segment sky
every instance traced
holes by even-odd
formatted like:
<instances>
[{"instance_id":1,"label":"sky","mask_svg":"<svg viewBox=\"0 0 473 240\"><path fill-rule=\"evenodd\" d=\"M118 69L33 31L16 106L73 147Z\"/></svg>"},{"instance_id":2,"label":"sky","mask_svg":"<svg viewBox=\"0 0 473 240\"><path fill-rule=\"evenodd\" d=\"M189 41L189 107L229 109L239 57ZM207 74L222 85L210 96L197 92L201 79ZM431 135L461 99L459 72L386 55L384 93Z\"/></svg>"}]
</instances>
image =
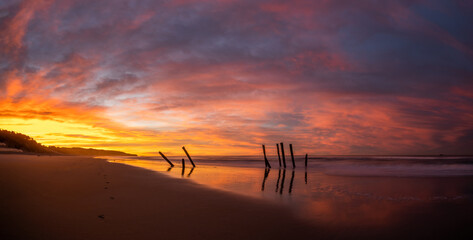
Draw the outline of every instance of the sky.
<instances>
[{"instance_id":1,"label":"sky","mask_svg":"<svg viewBox=\"0 0 473 240\"><path fill-rule=\"evenodd\" d=\"M387 1L365 0L296 0L292 1L244 0L181 0L169 1L147 0L1 0L0 5L0 128L28 134L44 145L113 149L143 155L156 155L158 150L173 156L183 154L180 147L185 145L191 154L206 155L240 155L261 154L261 144L266 144L269 153L274 155L276 142L293 143L295 154L323 155L404 154L473 154L473 19L473 2L466 0L409 0Z\"/></svg>"}]
</instances>

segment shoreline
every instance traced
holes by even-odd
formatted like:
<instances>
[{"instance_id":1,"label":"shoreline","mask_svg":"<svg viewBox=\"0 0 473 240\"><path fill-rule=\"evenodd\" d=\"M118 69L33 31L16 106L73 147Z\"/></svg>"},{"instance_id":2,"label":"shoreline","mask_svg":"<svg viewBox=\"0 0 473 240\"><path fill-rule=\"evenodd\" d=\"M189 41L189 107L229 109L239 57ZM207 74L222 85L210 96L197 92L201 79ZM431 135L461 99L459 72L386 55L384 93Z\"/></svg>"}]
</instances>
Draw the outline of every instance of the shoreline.
<instances>
[{"instance_id":1,"label":"shoreline","mask_svg":"<svg viewBox=\"0 0 473 240\"><path fill-rule=\"evenodd\" d=\"M152 171L124 165L109 163L102 159L88 157L13 155L0 155L0 188L4 196L0 200L1 222L2 226L1 239L154 239L158 238L169 239L266 239L316 237L322 237L322 230L309 225L292 215L289 210L263 200L252 199L199 186L190 182L172 178Z\"/></svg>"}]
</instances>

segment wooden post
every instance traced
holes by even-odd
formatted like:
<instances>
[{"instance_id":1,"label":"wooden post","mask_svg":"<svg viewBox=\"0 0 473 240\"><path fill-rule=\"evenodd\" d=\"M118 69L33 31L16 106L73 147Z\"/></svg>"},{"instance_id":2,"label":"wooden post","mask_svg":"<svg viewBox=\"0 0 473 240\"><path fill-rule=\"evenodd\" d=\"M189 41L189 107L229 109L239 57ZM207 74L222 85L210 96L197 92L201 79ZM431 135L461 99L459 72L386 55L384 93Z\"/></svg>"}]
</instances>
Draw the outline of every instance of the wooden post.
<instances>
[{"instance_id":1,"label":"wooden post","mask_svg":"<svg viewBox=\"0 0 473 240\"><path fill-rule=\"evenodd\" d=\"M267 160L265 150L265 145L263 144L262 146L264 158L265 166L266 169L267 167Z\"/></svg>"},{"instance_id":2,"label":"wooden post","mask_svg":"<svg viewBox=\"0 0 473 240\"><path fill-rule=\"evenodd\" d=\"M285 156L283 142L280 143L281 148L281 152L283 163L285 169L286 167L286 165Z\"/></svg>"},{"instance_id":3,"label":"wooden post","mask_svg":"<svg viewBox=\"0 0 473 240\"><path fill-rule=\"evenodd\" d=\"M182 159L182 167L184 170L185 166L185 161L186 160Z\"/></svg>"},{"instance_id":4,"label":"wooden post","mask_svg":"<svg viewBox=\"0 0 473 240\"><path fill-rule=\"evenodd\" d=\"M305 157L305 168L307 168L308 160L308 154L306 154Z\"/></svg>"},{"instance_id":5,"label":"wooden post","mask_svg":"<svg viewBox=\"0 0 473 240\"><path fill-rule=\"evenodd\" d=\"M195 165L193 161L185 148L185 146L182 147L182 148L185 153L193 166L194 168L195 166Z\"/></svg>"},{"instance_id":6,"label":"wooden post","mask_svg":"<svg viewBox=\"0 0 473 240\"><path fill-rule=\"evenodd\" d=\"M291 157L293 166L293 168L297 167L295 165L294 155L293 154L293 149L292 144L289 144L290 148Z\"/></svg>"},{"instance_id":7,"label":"wooden post","mask_svg":"<svg viewBox=\"0 0 473 240\"><path fill-rule=\"evenodd\" d=\"M265 163L265 167L270 168L271 168L271 166L268 160L267 160L265 148L265 145L262 145L264 157Z\"/></svg>"},{"instance_id":8,"label":"wooden post","mask_svg":"<svg viewBox=\"0 0 473 240\"><path fill-rule=\"evenodd\" d=\"M161 152L159 150L159 153L162 157L164 159L169 163L171 167L174 167L174 164L168 160L166 156Z\"/></svg>"},{"instance_id":9,"label":"wooden post","mask_svg":"<svg viewBox=\"0 0 473 240\"><path fill-rule=\"evenodd\" d=\"M279 163L279 167L281 167L281 160L279 148L279 144L276 144L278 156Z\"/></svg>"}]
</instances>

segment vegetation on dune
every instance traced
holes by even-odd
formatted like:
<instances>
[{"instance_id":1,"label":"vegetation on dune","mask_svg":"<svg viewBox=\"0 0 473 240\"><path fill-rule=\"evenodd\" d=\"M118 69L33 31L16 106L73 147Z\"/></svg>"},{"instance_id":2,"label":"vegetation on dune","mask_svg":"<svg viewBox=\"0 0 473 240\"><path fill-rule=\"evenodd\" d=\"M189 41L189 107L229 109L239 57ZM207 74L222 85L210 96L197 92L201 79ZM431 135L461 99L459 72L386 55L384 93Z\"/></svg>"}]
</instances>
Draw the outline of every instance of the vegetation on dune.
<instances>
[{"instance_id":1,"label":"vegetation on dune","mask_svg":"<svg viewBox=\"0 0 473 240\"><path fill-rule=\"evenodd\" d=\"M45 153L55 153L47 147L41 144L36 142L34 139L29 136L19 133L2 129L0 129L0 142L1 142L5 143L7 147L12 148L20 149L26 152Z\"/></svg>"},{"instance_id":2,"label":"vegetation on dune","mask_svg":"<svg viewBox=\"0 0 473 240\"><path fill-rule=\"evenodd\" d=\"M4 143L7 147L11 148L20 149L25 152L40 153L50 154L65 155L79 155L102 156L135 156L132 154L128 154L123 152L117 151L107 150L103 150L88 148L80 148L76 147L72 148L49 146L45 146L37 142L29 136L17 132L0 129L0 142Z\"/></svg>"}]
</instances>

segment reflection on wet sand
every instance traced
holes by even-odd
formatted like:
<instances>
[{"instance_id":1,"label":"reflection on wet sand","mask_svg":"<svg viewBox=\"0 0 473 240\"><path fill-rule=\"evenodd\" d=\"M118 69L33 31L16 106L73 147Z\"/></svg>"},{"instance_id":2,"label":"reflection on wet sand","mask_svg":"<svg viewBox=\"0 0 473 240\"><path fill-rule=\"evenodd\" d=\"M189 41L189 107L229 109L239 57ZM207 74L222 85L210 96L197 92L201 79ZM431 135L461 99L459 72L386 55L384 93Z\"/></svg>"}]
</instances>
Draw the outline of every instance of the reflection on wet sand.
<instances>
[{"instance_id":1,"label":"reflection on wet sand","mask_svg":"<svg viewBox=\"0 0 473 240\"><path fill-rule=\"evenodd\" d=\"M281 174L281 169L279 169L276 184L276 190L274 191L278 192L278 189L280 189L280 194L283 194L284 183L285 179L286 169L283 170L283 177L281 181L280 182ZM264 191L265 184L271 169L267 168L264 171L264 178L263 178L261 191ZM293 186L294 184L295 172L296 171L292 170L291 178L290 182L289 189L288 193L291 194L292 192ZM281 188L279 188L279 185L281 182ZM306 178L306 182L307 184L307 180Z\"/></svg>"},{"instance_id":2,"label":"reflection on wet sand","mask_svg":"<svg viewBox=\"0 0 473 240\"><path fill-rule=\"evenodd\" d=\"M196 167L192 167L187 176L188 177L190 177L193 172L195 168Z\"/></svg>"},{"instance_id":3,"label":"reflection on wet sand","mask_svg":"<svg viewBox=\"0 0 473 240\"><path fill-rule=\"evenodd\" d=\"M308 183L307 170L306 168L305 173L305 184L307 184Z\"/></svg>"},{"instance_id":4,"label":"reflection on wet sand","mask_svg":"<svg viewBox=\"0 0 473 240\"><path fill-rule=\"evenodd\" d=\"M265 168L264 171L264 178L263 178L261 191L264 191L265 183L268 176L270 172L270 169L269 168Z\"/></svg>"},{"instance_id":5,"label":"reflection on wet sand","mask_svg":"<svg viewBox=\"0 0 473 240\"><path fill-rule=\"evenodd\" d=\"M290 195L292 192L293 184L295 175L295 171L293 169L290 183L289 192Z\"/></svg>"},{"instance_id":6,"label":"reflection on wet sand","mask_svg":"<svg viewBox=\"0 0 473 240\"><path fill-rule=\"evenodd\" d=\"M275 192L277 193L278 192L279 184L281 176L281 169L279 169L278 174L278 176L276 184L276 188Z\"/></svg>"},{"instance_id":7,"label":"reflection on wet sand","mask_svg":"<svg viewBox=\"0 0 473 240\"><path fill-rule=\"evenodd\" d=\"M280 194L284 193L283 192L285 179L286 169L283 170L282 178L280 186Z\"/></svg>"},{"instance_id":8,"label":"reflection on wet sand","mask_svg":"<svg viewBox=\"0 0 473 240\"><path fill-rule=\"evenodd\" d=\"M289 170L291 175L286 184L286 169L278 169L276 174L268 169L249 167L230 167L210 165L198 165L199 170L189 169L187 177L200 184L226 191L230 191L248 196L262 198L281 203L292 209L310 222L349 227L370 227L395 229L414 221L419 221L412 224L425 224L421 222L437 221L437 226L449 219L458 223L457 219L468 219L468 214L473 212L473 191L471 187L473 183L473 177L469 176L459 177L424 177L420 178L398 177L365 177L330 175L316 168ZM172 171L165 162L158 163L151 161L120 161L116 161L165 173L179 178L185 175L184 171ZM275 191L267 190L267 186L275 186ZM260 177L263 170L263 178Z\"/></svg>"}]
</instances>

